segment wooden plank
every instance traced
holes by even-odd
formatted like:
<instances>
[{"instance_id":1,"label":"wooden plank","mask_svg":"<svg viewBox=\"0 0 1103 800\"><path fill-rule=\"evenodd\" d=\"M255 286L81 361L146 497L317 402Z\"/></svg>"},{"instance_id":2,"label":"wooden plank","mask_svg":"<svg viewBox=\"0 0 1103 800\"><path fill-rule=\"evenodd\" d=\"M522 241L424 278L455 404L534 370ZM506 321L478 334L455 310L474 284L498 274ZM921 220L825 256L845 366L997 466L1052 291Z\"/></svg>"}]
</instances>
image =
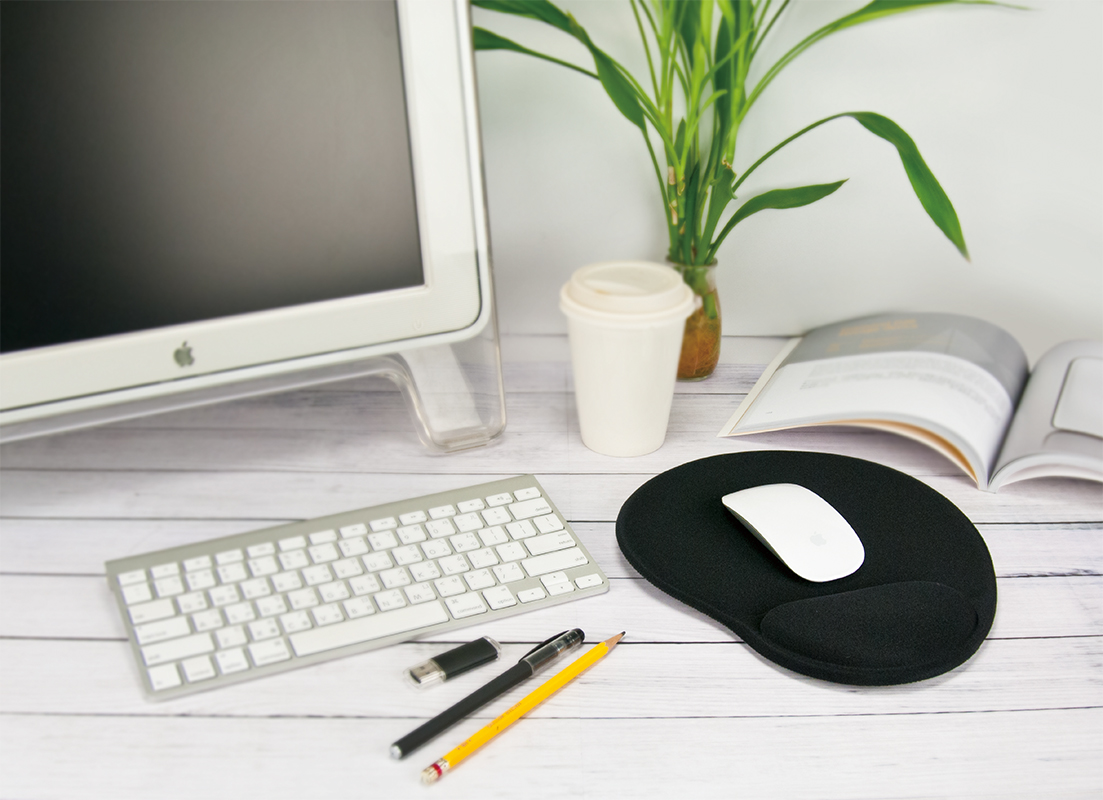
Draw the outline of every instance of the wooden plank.
<instances>
[{"instance_id":1,"label":"wooden plank","mask_svg":"<svg viewBox=\"0 0 1103 800\"><path fill-rule=\"evenodd\" d=\"M637 642L631 632L602 666L573 683L570 691L532 713L538 717L580 716L585 719L627 717L767 717L982 712L1103 706L1103 682L1096 667L1103 652L1103 637L988 641L968 663L946 674L919 683L882 687L843 686L800 676L764 660L742 643L664 645ZM405 683L401 671L442 651L441 643L408 643L161 703L144 700L127 647L122 642L0 640L6 682L0 706L2 713L74 713L103 715L278 716L428 718L461 698L524 655L530 643L506 644L501 664L428 690L418 690ZM477 713L484 720L497 716L535 687L529 683ZM592 627L590 641L602 640L611 629ZM1032 668L1037 662L1052 665L1044 674Z\"/></svg>"},{"instance_id":2,"label":"wooden plank","mask_svg":"<svg viewBox=\"0 0 1103 800\"><path fill-rule=\"evenodd\" d=\"M734 635L717 622L671 598L641 579L612 578L609 593L473 627L505 641L530 641L539 633L578 626L596 631L630 629L637 640L669 642L730 642ZM0 581L0 636L54 638L121 638L126 635L104 577L92 576L5 575ZM1096 576L1013 578L1000 580L997 615L990 636L996 638L1044 636L1086 636L1103 634L1103 578ZM463 634L449 633L447 640L463 639Z\"/></svg>"},{"instance_id":3,"label":"wooden plank","mask_svg":"<svg viewBox=\"0 0 1103 800\"><path fill-rule=\"evenodd\" d=\"M1060 711L782 719L614 720L528 719L449 774L435 791L459 799L584 797L688 797L823 798L871 798L877 800L920 797L1025 798L1096 798L1103 786L1099 770L1103 716L1098 709ZM405 721L348 719L186 719L17 716L7 718L0 732L6 765L0 789L8 797L195 798L197 789L208 798L425 797L426 788L417 782L421 769L440 754L440 746L397 763L385 757L386 746L409 727ZM454 739L472 732L463 726Z\"/></svg>"},{"instance_id":4,"label":"wooden plank","mask_svg":"<svg viewBox=\"0 0 1103 800\"><path fill-rule=\"evenodd\" d=\"M228 519L60 519L10 518L3 521L0 543L3 552L2 569L5 573L102 575L105 561L265 528L295 520ZM978 528L987 542L998 577L1015 577L1103 574L1103 539L1098 526L1074 524L1008 524L982 524ZM577 522L572 525L592 555L610 577L638 577L620 553L615 537L614 522Z\"/></svg>"},{"instance_id":5,"label":"wooden plank","mask_svg":"<svg viewBox=\"0 0 1103 800\"><path fill-rule=\"evenodd\" d=\"M210 471L138 470L130 471L76 470L68 471L8 469L4 473L3 513L5 517L215 519L236 518L285 520L311 518L517 475L531 469L570 521L614 522L623 502L653 474L594 474L580 468L572 472L548 472L541 468L555 456L551 451L543 461L538 448L523 464L507 459L494 464L488 454L481 460L461 454L432 460L433 465L447 462L452 473L427 470L409 474L369 472L387 461L364 462L364 471ZM997 495L979 491L963 477L930 476L921 479L956 504L974 523L1103 523L1103 498L1099 484L1087 481L1046 479L1010 485Z\"/></svg>"}]
</instances>

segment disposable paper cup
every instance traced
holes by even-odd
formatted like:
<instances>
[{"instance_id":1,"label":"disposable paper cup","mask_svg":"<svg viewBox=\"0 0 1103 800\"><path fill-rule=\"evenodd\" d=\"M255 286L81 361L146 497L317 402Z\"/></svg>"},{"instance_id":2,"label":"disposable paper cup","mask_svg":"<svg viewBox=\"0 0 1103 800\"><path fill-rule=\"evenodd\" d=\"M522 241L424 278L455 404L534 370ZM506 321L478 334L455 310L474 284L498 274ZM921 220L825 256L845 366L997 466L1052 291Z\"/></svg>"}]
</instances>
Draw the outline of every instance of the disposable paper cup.
<instances>
[{"instance_id":1,"label":"disposable paper cup","mask_svg":"<svg viewBox=\"0 0 1103 800\"><path fill-rule=\"evenodd\" d=\"M668 266L648 262L622 261L589 265L576 271L560 291L560 308L567 317L577 407L583 444L603 455L626 457L647 454L659 448L665 439L686 318L693 312L695 296L678 273Z\"/></svg>"}]
</instances>

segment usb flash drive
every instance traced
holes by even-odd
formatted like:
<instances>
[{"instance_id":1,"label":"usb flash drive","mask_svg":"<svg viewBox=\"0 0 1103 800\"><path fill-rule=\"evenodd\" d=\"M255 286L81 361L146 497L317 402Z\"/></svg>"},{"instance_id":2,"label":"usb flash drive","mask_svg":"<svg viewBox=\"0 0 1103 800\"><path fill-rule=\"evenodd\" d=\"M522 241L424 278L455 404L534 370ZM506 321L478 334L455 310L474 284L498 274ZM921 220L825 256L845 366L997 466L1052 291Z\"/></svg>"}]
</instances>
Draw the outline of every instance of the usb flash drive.
<instances>
[{"instance_id":1,"label":"usb flash drive","mask_svg":"<svg viewBox=\"0 0 1103 800\"><path fill-rule=\"evenodd\" d=\"M432 658L407 670L406 675L416 686L424 686L438 681L442 682L497 659L500 653L500 646L496 641L488 637L482 638L462 645Z\"/></svg>"}]
</instances>

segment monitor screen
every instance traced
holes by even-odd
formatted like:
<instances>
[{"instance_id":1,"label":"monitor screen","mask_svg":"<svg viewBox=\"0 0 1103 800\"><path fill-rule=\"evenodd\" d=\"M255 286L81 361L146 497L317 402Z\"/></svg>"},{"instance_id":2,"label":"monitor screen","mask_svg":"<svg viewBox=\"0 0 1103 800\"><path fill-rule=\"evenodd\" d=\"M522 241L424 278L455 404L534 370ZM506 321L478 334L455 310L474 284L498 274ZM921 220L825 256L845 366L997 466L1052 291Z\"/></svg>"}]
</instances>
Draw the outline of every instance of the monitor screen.
<instances>
[{"instance_id":1,"label":"monitor screen","mask_svg":"<svg viewBox=\"0 0 1103 800\"><path fill-rule=\"evenodd\" d=\"M0 439L28 421L81 413L141 402L145 414L162 398L264 379L269 385L316 368L471 338L493 319L468 5L462 0L54 0L0 4Z\"/></svg>"},{"instance_id":2,"label":"monitor screen","mask_svg":"<svg viewBox=\"0 0 1103 800\"><path fill-rule=\"evenodd\" d=\"M0 30L0 89L2 234L0 238L0 351L9 352L423 284L396 7L385 2L90 2L4 2Z\"/></svg>"}]
</instances>

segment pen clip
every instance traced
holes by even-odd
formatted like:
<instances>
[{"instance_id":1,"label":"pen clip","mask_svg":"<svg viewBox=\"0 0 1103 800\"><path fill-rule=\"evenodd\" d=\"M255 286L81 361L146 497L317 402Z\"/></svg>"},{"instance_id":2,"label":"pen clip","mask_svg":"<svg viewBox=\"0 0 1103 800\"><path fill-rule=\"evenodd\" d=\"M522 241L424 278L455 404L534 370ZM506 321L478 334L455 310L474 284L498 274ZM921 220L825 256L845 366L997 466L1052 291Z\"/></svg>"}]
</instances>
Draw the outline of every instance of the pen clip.
<instances>
[{"instance_id":1,"label":"pen clip","mask_svg":"<svg viewBox=\"0 0 1103 800\"><path fill-rule=\"evenodd\" d=\"M542 647L546 646L570 631L570 629L559 632L544 641L536 645L529 651L522 656L519 660L520 661L534 653Z\"/></svg>"}]
</instances>

